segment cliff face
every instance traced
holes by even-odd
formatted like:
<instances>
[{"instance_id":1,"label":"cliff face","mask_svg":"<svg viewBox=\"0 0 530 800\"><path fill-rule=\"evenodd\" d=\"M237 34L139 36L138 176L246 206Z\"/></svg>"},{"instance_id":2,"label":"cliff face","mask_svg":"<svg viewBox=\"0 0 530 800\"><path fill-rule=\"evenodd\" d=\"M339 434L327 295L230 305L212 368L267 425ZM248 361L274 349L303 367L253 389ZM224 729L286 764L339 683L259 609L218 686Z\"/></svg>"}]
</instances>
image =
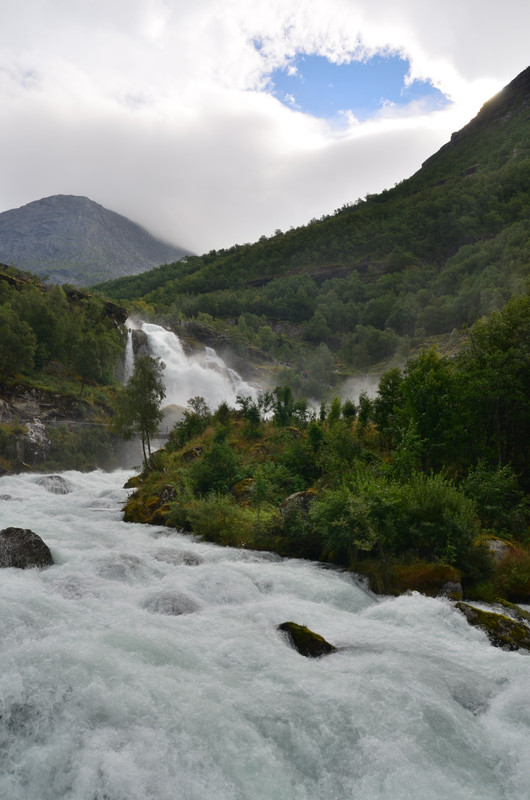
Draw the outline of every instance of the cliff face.
<instances>
[{"instance_id":1,"label":"cliff face","mask_svg":"<svg viewBox=\"0 0 530 800\"><path fill-rule=\"evenodd\" d=\"M125 217L109 210L85 197L55 195L0 214L0 261L40 275L48 275L52 282L91 285L97 282L126 275L138 274L164 263L172 263L190 253L183 248L165 243L154 237L143 228Z\"/></svg>"}]
</instances>

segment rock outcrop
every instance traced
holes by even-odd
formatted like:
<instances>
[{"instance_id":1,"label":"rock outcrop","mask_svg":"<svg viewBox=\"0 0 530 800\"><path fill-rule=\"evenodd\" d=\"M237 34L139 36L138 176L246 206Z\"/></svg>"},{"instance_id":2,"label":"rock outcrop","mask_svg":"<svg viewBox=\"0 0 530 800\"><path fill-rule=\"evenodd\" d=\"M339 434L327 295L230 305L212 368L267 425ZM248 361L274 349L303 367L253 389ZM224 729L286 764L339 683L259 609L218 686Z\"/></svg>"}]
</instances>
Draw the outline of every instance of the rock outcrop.
<instances>
[{"instance_id":1,"label":"rock outcrop","mask_svg":"<svg viewBox=\"0 0 530 800\"><path fill-rule=\"evenodd\" d=\"M49 548L39 536L31 530L13 527L9 527L0 531L0 568L12 567L24 569L34 567L43 567L53 565L54 562Z\"/></svg>"}]
</instances>

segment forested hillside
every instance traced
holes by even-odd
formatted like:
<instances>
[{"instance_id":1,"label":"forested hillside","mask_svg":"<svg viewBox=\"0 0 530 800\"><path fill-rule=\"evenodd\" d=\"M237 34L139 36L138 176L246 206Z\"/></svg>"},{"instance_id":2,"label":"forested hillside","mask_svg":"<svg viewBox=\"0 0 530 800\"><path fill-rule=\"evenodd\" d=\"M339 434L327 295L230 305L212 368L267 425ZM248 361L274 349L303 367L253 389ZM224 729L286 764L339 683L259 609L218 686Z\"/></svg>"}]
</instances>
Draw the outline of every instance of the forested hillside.
<instances>
[{"instance_id":1,"label":"forested hillside","mask_svg":"<svg viewBox=\"0 0 530 800\"><path fill-rule=\"evenodd\" d=\"M251 244L238 245L99 286L107 295L125 302L140 301L144 311L162 313L170 323L193 318L226 331L243 356L252 344L295 366L290 382L304 369L312 394L318 394L338 366L347 371L363 370L380 362L403 361L414 346L432 336L446 335L503 306L509 298L526 290L530 257L530 72L529 68L484 106L479 114L413 176L393 188L348 205L323 218Z\"/></svg>"},{"instance_id":2,"label":"forested hillside","mask_svg":"<svg viewBox=\"0 0 530 800\"><path fill-rule=\"evenodd\" d=\"M123 363L125 310L113 302L71 287L43 284L37 276L0 264L0 471L28 468L27 460L44 468L62 467L87 468L107 463L112 451L106 426L110 413L110 388L115 384ZM47 424L35 438L30 429L36 417Z\"/></svg>"}]
</instances>

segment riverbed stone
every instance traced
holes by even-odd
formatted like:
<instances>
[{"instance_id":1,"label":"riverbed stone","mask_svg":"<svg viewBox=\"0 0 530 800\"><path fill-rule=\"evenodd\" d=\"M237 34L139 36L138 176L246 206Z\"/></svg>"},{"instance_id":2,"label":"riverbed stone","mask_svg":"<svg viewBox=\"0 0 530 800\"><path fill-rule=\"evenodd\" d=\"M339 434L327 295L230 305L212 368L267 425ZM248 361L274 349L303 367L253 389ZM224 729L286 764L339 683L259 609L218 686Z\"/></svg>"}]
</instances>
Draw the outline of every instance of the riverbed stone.
<instances>
[{"instance_id":1,"label":"riverbed stone","mask_svg":"<svg viewBox=\"0 0 530 800\"><path fill-rule=\"evenodd\" d=\"M38 535L29 529L10 527L0 531L0 568L12 567L24 569L34 567L43 567L53 565L54 562L49 548Z\"/></svg>"},{"instance_id":2,"label":"riverbed stone","mask_svg":"<svg viewBox=\"0 0 530 800\"><path fill-rule=\"evenodd\" d=\"M312 631L305 626L299 625L291 621L278 625L278 630L286 634L291 645L302 655L308 657L317 658L335 652L337 649L323 638L322 636Z\"/></svg>"}]
</instances>

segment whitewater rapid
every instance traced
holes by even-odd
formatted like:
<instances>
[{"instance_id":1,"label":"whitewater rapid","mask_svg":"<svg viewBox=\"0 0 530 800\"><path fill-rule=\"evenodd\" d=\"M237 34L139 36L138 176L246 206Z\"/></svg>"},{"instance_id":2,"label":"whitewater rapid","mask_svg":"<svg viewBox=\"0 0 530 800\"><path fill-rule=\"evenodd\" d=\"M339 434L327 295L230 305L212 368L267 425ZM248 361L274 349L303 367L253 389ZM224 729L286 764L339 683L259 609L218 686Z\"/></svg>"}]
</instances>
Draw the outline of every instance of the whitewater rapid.
<instances>
[{"instance_id":1,"label":"whitewater rapid","mask_svg":"<svg viewBox=\"0 0 530 800\"><path fill-rule=\"evenodd\" d=\"M2 569L0 577L0 797L9 800L358 800L526 800L530 784L530 658L496 649L446 601L416 595L376 599L350 575L305 562L211 545L161 527L127 524L120 520L128 472L97 473L63 473L71 493L55 496L38 484L38 474L0 478L0 526L30 527L49 544L56 564L43 570ZM309 626L339 648L339 652L318 660L306 659L290 648L275 627L288 619Z\"/></svg>"}]
</instances>

